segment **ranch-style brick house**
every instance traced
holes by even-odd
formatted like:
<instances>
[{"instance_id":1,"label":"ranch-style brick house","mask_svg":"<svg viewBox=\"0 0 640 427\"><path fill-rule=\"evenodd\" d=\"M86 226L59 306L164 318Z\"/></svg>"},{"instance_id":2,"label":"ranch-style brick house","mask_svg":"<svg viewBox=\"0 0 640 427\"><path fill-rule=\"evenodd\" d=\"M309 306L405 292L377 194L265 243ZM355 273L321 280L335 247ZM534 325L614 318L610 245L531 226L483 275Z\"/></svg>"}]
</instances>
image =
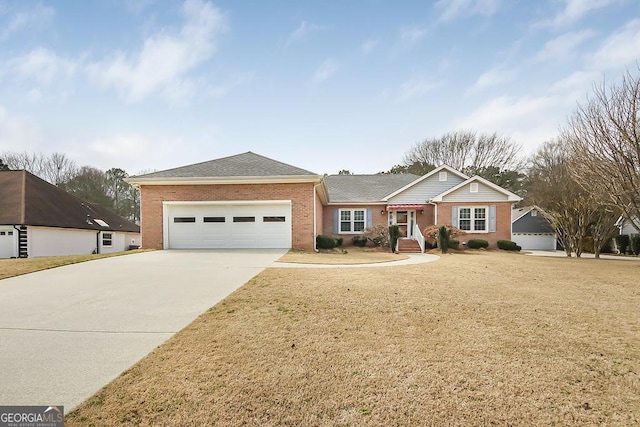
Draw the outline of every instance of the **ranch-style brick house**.
<instances>
[{"instance_id":1,"label":"ranch-style brick house","mask_svg":"<svg viewBox=\"0 0 640 427\"><path fill-rule=\"evenodd\" d=\"M343 237L345 244L351 243L351 238L370 226L397 224L404 239L422 242L421 231L431 225L453 225L467 232L463 239L478 238L488 240L493 247L499 239L511 239L512 207L520 197L478 176L470 177L447 166L441 166L423 176L408 174L344 175L321 175L250 152L200 163L128 178L128 182L141 189L141 224L143 247L157 249L244 248L285 248L314 249L316 236L322 234Z\"/></svg>"}]
</instances>

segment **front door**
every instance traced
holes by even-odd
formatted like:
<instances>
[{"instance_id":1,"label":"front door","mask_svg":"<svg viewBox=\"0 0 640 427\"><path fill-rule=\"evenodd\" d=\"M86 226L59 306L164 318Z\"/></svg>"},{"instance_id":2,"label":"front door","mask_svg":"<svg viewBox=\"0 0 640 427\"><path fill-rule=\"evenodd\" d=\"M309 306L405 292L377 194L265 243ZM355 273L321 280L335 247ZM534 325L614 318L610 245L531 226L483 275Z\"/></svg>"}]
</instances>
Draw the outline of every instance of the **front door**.
<instances>
[{"instance_id":1,"label":"front door","mask_svg":"<svg viewBox=\"0 0 640 427\"><path fill-rule=\"evenodd\" d=\"M415 222L415 210L409 211L390 211L390 224L394 224L398 225L400 238L413 236L413 230Z\"/></svg>"}]
</instances>

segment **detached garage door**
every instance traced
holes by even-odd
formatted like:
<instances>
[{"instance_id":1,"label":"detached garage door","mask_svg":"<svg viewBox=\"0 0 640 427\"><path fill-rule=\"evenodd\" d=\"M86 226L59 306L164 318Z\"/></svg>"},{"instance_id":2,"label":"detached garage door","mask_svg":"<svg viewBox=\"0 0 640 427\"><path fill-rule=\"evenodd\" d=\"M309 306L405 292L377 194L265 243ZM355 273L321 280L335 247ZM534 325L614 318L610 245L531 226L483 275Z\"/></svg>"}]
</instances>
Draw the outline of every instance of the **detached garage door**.
<instances>
[{"instance_id":1,"label":"detached garage door","mask_svg":"<svg viewBox=\"0 0 640 427\"><path fill-rule=\"evenodd\" d=\"M166 247L174 249L241 248L291 248L291 203L287 201L258 204L211 203L171 204L165 204L165 222L167 243Z\"/></svg>"},{"instance_id":2,"label":"detached garage door","mask_svg":"<svg viewBox=\"0 0 640 427\"><path fill-rule=\"evenodd\" d=\"M512 240L522 247L523 250L556 250L556 241L555 234L543 233L512 233Z\"/></svg>"}]
</instances>

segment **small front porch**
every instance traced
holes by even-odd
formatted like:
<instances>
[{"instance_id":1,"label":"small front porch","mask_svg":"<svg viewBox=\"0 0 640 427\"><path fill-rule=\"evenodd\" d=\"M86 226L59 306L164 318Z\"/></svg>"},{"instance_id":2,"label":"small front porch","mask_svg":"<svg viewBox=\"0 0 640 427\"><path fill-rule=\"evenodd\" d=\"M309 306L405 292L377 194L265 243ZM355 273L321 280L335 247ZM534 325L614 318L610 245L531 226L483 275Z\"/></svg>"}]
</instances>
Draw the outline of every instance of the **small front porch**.
<instances>
[{"instance_id":1,"label":"small front porch","mask_svg":"<svg viewBox=\"0 0 640 427\"><path fill-rule=\"evenodd\" d=\"M407 204L403 205L389 205L385 208L388 212L388 221L389 225L397 225L399 230L399 238L394 252L403 253L424 253L425 249L424 238L421 232L421 226L427 227L426 220L430 216L428 210L433 206L416 204L410 205Z\"/></svg>"}]
</instances>

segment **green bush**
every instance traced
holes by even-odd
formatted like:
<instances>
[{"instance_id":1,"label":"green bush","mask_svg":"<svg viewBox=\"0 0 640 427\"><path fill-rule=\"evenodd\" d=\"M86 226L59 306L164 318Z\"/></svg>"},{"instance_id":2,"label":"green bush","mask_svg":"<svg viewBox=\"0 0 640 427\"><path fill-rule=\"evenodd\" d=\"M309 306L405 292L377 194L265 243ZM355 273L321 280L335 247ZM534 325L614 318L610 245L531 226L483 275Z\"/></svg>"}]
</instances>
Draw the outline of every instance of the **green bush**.
<instances>
[{"instance_id":1,"label":"green bush","mask_svg":"<svg viewBox=\"0 0 640 427\"><path fill-rule=\"evenodd\" d=\"M472 239L467 242L467 246L471 249L473 249L488 248L489 244L487 240L481 239Z\"/></svg>"},{"instance_id":2,"label":"green bush","mask_svg":"<svg viewBox=\"0 0 640 427\"><path fill-rule=\"evenodd\" d=\"M615 239L617 249L619 250L620 254L626 254L630 241L629 235L624 234L626 235L621 235L615 236L614 241Z\"/></svg>"},{"instance_id":3,"label":"green bush","mask_svg":"<svg viewBox=\"0 0 640 427\"><path fill-rule=\"evenodd\" d=\"M497 243L498 248L503 250L510 251L520 251L522 248L514 242L509 240L499 240Z\"/></svg>"},{"instance_id":4,"label":"green bush","mask_svg":"<svg viewBox=\"0 0 640 427\"><path fill-rule=\"evenodd\" d=\"M450 237L449 231L445 226L441 226L438 230L437 241L438 248L440 249L443 254L447 253L449 246L449 235Z\"/></svg>"},{"instance_id":5,"label":"green bush","mask_svg":"<svg viewBox=\"0 0 640 427\"><path fill-rule=\"evenodd\" d=\"M354 245L360 247L365 247L368 241L367 236L357 235L352 238L352 240Z\"/></svg>"},{"instance_id":6,"label":"green bush","mask_svg":"<svg viewBox=\"0 0 640 427\"><path fill-rule=\"evenodd\" d=\"M601 253L612 253L614 252L614 248L613 239L608 239L604 244L601 249Z\"/></svg>"},{"instance_id":7,"label":"green bush","mask_svg":"<svg viewBox=\"0 0 640 427\"><path fill-rule=\"evenodd\" d=\"M639 255L640 253L640 234L633 234L631 235L630 236L630 251L635 255Z\"/></svg>"},{"instance_id":8,"label":"green bush","mask_svg":"<svg viewBox=\"0 0 640 427\"><path fill-rule=\"evenodd\" d=\"M336 238L336 245L337 247L341 247L343 244L343 238Z\"/></svg>"},{"instance_id":9,"label":"green bush","mask_svg":"<svg viewBox=\"0 0 640 427\"><path fill-rule=\"evenodd\" d=\"M436 244L433 244L427 240L425 240L425 250L428 250L436 248Z\"/></svg>"},{"instance_id":10,"label":"green bush","mask_svg":"<svg viewBox=\"0 0 640 427\"><path fill-rule=\"evenodd\" d=\"M318 249L332 249L339 245L337 240L343 240L341 239L337 239L331 236L325 235L318 235L316 238L316 245Z\"/></svg>"},{"instance_id":11,"label":"green bush","mask_svg":"<svg viewBox=\"0 0 640 427\"><path fill-rule=\"evenodd\" d=\"M391 250L394 251L396 247L397 241L399 237L399 226L395 224L389 226L389 245Z\"/></svg>"},{"instance_id":12,"label":"green bush","mask_svg":"<svg viewBox=\"0 0 640 427\"><path fill-rule=\"evenodd\" d=\"M459 240L452 239L448 241L448 247L451 249L457 250L459 248L459 244L460 244Z\"/></svg>"}]
</instances>

